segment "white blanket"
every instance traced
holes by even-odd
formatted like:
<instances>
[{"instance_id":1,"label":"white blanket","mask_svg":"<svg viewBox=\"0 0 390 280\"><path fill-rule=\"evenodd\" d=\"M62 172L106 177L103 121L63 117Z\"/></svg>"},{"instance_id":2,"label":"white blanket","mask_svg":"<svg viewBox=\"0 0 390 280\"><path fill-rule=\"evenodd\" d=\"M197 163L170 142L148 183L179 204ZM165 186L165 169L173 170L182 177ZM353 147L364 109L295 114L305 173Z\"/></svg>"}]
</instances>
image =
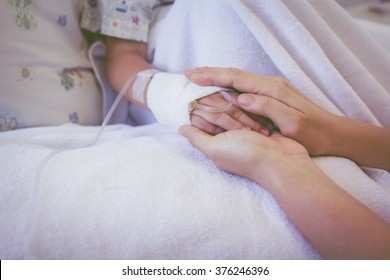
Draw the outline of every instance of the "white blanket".
<instances>
[{"instance_id":1,"label":"white blanket","mask_svg":"<svg viewBox=\"0 0 390 280\"><path fill-rule=\"evenodd\" d=\"M0 134L1 175L0 222L0 258L79 259L304 259L320 258L317 253L288 219L270 194L254 183L246 179L228 174L217 168L183 138L169 128L157 124L136 128L120 125L108 127L96 146L66 151L58 154L49 160L42 170L40 179L36 185L39 166L44 159L53 149L48 147L66 147L88 143L97 134L97 128L72 125L49 128L33 128ZM350 161L339 158L320 158L315 161L340 185L390 222L390 191L389 178L373 171L378 183L369 178L362 170Z\"/></svg>"},{"instance_id":2,"label":"white blanket","mask_svg":"<svg viewBox=\"0 0 390 280\"><path fill-rule=\"evenodd\" d=\"M253 182L221 171L171 128L156 124L140 127L108 126L96 146L64 151L55 155L39 170L42 162L54 149L80 145L92 141L99 128L73 125L48 128L33 128L0 134L0 258L85 259L316 259L321 257L288 219L270 194ZM186 67L203 65L237 67L265 74L284 75L316 102L330 110L390 127L389 104L389 56L331 1L177 1L159 26L160 32L154 37L155 63L162 69L180 73ZM390 222L390 174L381 170L367 169L363 170L347 159L332 157L321 157L313 160L340 186ZM214 23L219 17L223 19L224 26ZM182 30L174 30L175 36L171 33L173 23ZM342 30L331 31L341 24Z\"/></svg>"}]
</instances>

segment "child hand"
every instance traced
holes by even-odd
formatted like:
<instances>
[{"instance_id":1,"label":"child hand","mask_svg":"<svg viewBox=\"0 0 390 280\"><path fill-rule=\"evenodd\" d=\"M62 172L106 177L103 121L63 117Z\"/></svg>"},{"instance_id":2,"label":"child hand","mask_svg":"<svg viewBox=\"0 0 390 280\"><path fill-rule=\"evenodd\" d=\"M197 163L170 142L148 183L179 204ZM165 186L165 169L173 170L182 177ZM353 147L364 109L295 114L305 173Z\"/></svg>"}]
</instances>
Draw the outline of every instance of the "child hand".
<instances>
[{"instance_id":1,"label":"child hand","mask_svg":"<svg viewBox=\"0 0 390 280\"><path fill-rule=\"evenodd\" d=\"M190 119L192 125L212 135L215 135L230 130L242 129L244 128L258 132L268 136L270 134L269 129L271 126L266 119L256 116L248 114L235 105L237 100L237 93L229 93L233 99L233 105L228 110L221 112L210 112L200 109L195 109L191 112ZM219 93L215 93L197 100L198 104L219 108L227 105L228 101Z\"/></svg>"}]
</instances>

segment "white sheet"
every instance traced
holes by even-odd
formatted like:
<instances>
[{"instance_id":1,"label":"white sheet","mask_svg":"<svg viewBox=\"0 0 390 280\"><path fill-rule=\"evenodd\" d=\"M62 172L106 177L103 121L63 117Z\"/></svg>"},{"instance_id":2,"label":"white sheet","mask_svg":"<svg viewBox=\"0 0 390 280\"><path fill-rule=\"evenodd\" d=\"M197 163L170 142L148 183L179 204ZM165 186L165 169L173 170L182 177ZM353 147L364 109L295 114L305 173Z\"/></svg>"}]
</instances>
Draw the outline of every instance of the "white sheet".
<instances>
[{"instance_id":1,"label":"white sheet","mask_svg":"<svg viewBox=\"0 0 390 280\"><path fill-rule=\"evenodd\" d=\"M52 158L42 170L41 184L34 186L38 168L43 159L51 150L47 145L61 147L87 142L96 134L97 128L72 126L29 129L0 134L1 174L0 229L0 258L132 259L166 258L170 259L205 258L318 258L317 254L288 220L270 195L258 186L248 180L227 174L219 170L183 138L169 128L157 124L138 128L117 125L109 127L98 144L92 147L62 152Z\"/></svg>"},{"instance_id":2,"label":"white sheet","mask_svg":"<svg viewBox=\"0 0 390 280\"><path fill-rule=\"evenodd\" d=\"M304 259L320 258L317 253L288 219L269 193L251 181L224 172L218 169L183 138L170 128L157 124L136 128L120 125L108 127L98 144L87 148L65 151L54 156L43 169L40 184L34 185L40 163L54 149L47 147L66 147L88 142L95 136L98 128L67 125L61 127L24 129L0 134L1 175L0 222L0 258L79 259ZM378 184L372 180L352 162L339 158L323 158L315 160L333 179L390 222L390 193L389 176L377 177ZM349 167L340 169L340 165Z\"/></svg>"}]
</instances>

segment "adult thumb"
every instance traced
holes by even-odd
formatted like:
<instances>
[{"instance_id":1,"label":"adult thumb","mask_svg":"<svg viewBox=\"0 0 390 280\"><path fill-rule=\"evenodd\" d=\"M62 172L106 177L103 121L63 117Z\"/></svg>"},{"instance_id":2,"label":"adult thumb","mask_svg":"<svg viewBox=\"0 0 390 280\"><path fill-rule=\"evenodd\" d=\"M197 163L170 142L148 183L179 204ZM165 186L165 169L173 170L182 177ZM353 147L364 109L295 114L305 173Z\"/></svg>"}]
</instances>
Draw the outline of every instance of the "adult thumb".
<instances>
[{"instance_id":1,"label":"adult thumb","mask_svg":"<svg viewBox=\"0 0 390 280\"><path fill-rule=\"evenodd\" d=\"M282 103L277 100L267 96L245 93L247 94L242 94L238 96L237 101L240 107L246 111L260 116L266 117L270 119L280 128L284 127L289 121L288 117L291 113L291 108Z\"/></svg>"},{"instance_id":2,"label":"adult thumb","mask_svg":"<svg viewBox=\"0 0 390 280\"><path fill-rule=\"evenodd\" d=\"M193 126L189 125L184 125L179 128L179 132L180 134L188 139L192 145L207 155L208 155L208 149L210 146L210 142L212 138L212 136L201 130Z\"/></svg>"}]
</instances>

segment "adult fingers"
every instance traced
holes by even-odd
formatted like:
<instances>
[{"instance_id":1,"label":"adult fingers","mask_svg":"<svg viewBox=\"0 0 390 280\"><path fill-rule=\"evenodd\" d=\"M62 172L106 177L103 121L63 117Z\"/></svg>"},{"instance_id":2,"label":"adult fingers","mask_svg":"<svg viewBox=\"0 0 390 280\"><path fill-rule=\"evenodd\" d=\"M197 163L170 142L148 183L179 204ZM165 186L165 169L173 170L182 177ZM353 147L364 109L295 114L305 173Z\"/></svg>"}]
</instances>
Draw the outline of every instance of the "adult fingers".
<instances>
[{"instance_id":1,"label":"adult fingers","mask_svg":"<svg viewBox=\"0 0 390 280\"><path fill-rule=\"evenodd\" d=\"M214 136L212 136L201 130L200 129L190 125L184 125L179 128L179 133L190 141L191 144L205 154L208 155L210 150L212 138Z\"/></svg>"},{"instance_id":2,"label":"adult fingers","mask_svg":"<svg viewBox=\"0 0 390 280\"><path fill-rule=\"evenodd\" d=\"M229 68L207 67L199 67L201 68L190 69L185 71L186 77L195 83L200 85L207 86L211 85L223 87L231 87L239 90L244 92L248 92L257 93L257 83L261 76L248 72L235 68Z\"/></svg>"},{"instance_id":3,"label":"adult fingers","mask_svg":"<svg viewBox=\"0 0 390 280\"><path fill-rule=\"evenodd\" d=\"M296 118L303 113L279 101L269 97L265 96L250 94L244 94L238 97L238 103L244 110L254 114L263 116L268 118L272 120L275 125L284 133L288 133L295 125Z\"/></svg>"},{"instance_id":4,"label":"adult fingers","mask_svg":"<svg viewBox=\"0 0 390 280\"><path fill-rule=\"evenodd\" d=\"M235 68L200 67L198 68L187 70L185 72L186 77L195 83L205 86L211 85L225 87L231 87L242 92L264 95L271 97L282 102L291 107L300 107L303 99L307 99L301 92L294 87L283 77L275 77L263 76L248 72Z\"/></svg>"}]
</instances>

